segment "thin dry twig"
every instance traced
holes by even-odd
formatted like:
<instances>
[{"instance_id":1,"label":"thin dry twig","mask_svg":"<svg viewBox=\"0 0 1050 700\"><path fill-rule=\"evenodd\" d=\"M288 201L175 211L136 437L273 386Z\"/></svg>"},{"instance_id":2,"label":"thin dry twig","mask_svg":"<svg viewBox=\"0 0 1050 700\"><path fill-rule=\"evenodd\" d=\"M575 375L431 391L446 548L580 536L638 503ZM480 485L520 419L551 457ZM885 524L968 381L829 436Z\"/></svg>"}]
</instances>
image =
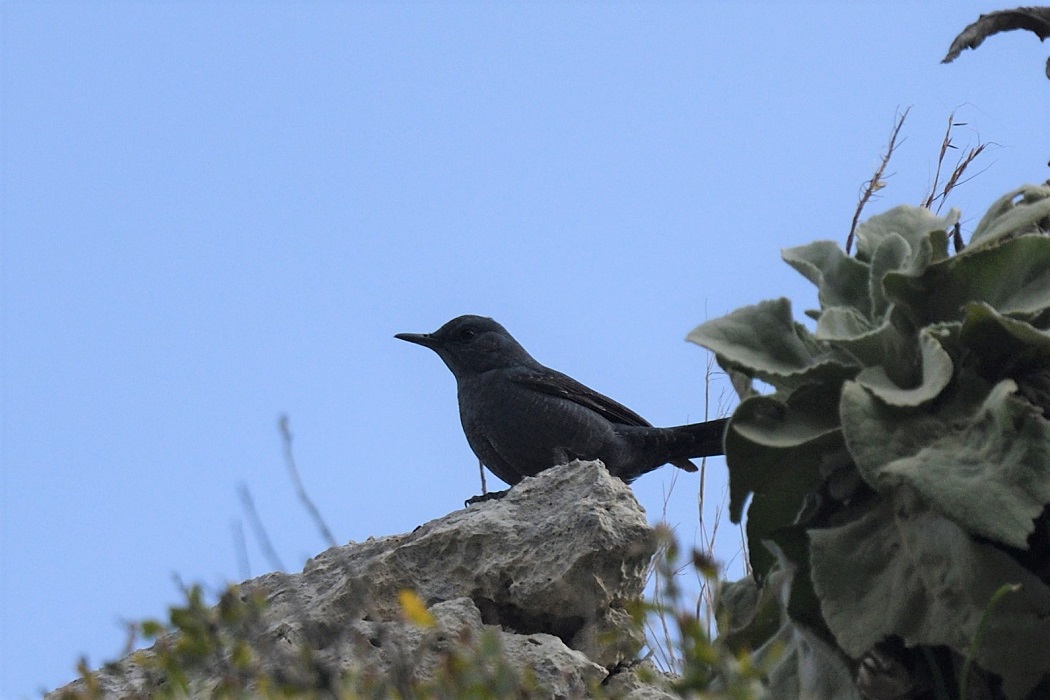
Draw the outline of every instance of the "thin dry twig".
<instances>
[{"instance_id":1,"label":"thin dry twig","mask_svg":"<svg viewBox=\"0 0 1050 700\"><path fill-rule=\"evenodd\" d=\"M668 615L673 615L673 611L668 611L657 615L660 621L662 641L656 645L655 652L659 654L667 670L675 674L679 673L679 664L674 652L676 647L673 636L668 625ZM667 603L661 592L660 577L659 571L655 569L654 590L654 601L660 609L664 609ZM666 557L666 552L662 549L657 552L657 557ZM653 633L652 638L657 638Z\"/></svg>"},{"instance_id":2,"label":"thin dry twig","mask_svg":"<svg viewBox=\"0 0 1050 700\"><path fill-rule=\"evenodd\" d=\"M242 484L238 486L238 492L249 522L260 545L272 569L279 571L285 571L284 566L272 545L265 528L257 512L249 490L246 485Z\"/></svg>"},{"instance_id":3,"label":"thin dry twig","mask_svg":"<svg viewBox=\"0 0 1050 700\"><path fill-rule=\"evenodd\" d=\"M646 658L652 658L658 667L673 673L678 672L681 660L674 655L678 647L672 623L674 611L665 606L678 602L677 597L669 601L664 589L669 586L676 590L674 580L690 568L697 573L699 588L693 613L697 621L704 621L708 637L714 637L717 586L704 577L691 559L678 562L670 571L654 564L667 558L666 551L661 548L654 557L648 573L647 587L652 587L658 622L648 615L644 623L649 651ZM700 539L699 551L713 562L715 557L715 544L724 506L716 506L712 518L705 519L704 512L707 472L707 458L700 460L697 500L699 519L699 530L693 540ZM703 420L709 420L712 412L720 416L728 414L725 391L716 401L710 390L713 377L717 373L715 357L709 354L704 375L704 403ZM666 524L669 500L682 473L672 469L670 483L663 493L661 520Z\"/></svg>"},{"instance_id":4,"label":"thin dry twig","mask_svg":"<svg viewBox=\"0 0 1050 700\"><path fill-rule=\"evenodd\" d=\"M709 420L711 398L710 393L711 382L714 364L714 357L713 353L708 353L705 367L704 384L704 420ZM705 496L706 473L707 459L705 456L701 461L699 477L698 498L698 509L699 521L702 526L703 523L703 508Z\"/></svg>"},{"instance_id":5,"label":"thin dry twig","mask_svg":"<svg viewBox=\"0 0 1050 700\"><path fill-rule=\"evenodd\" d=\"M894 152L898 145L897 141L900 131L907 116L910 111L910 107L899 114L894 127L891 133L887 149L883 155L880 163L872 177L864 184L861 196L852 220L850 230L846 241L845 250L849 255L862 211L874 194L886 186L885 179L890 176L885 175L885 170Z\"/></svg>"},{"instance_id":6,"label":"thin dry twig","mask_svg":"<svg viewBox=\"0 0 1050 700\"><path fill-rule=\"evenodd\" d=\"M973 178L962 179L963 173L986 148L989 144L981 143L979 139L977 145L960 156L939 194L937 190L948 149L959 150L952 140L952 132L956 127L966 126L966 122L955 122L955 111L949 115L944 137L939 153L934 178L928 194L921 206L928 209L932 209L934 202L939 202L935 213L939 213L949 195L953 189ZM958 249L959 242L957 239L956 244Z\"/></svg>"},{"instance_id":7,"label":"thin dry twig","mask_svg":"<svg viewBox=\"0 0 1050 700\"><path fill-rule=\"evenodd\" d=\"M305 507L329 546L336 547L337 543L315 504L306 492L296 466L292 449L292 436L287 415L281 415L279 419L279 429L281 433L286 465L293 481L298 497Z\"/></svg>"},{"instance_id":8,"label":"thin dry twig","mask_svg":"<svg viewBox=\"0 0 1050 700\"><path fill-rule=\"evenodd\" d=\"M238 519L233 522L232 526L235 548L237 554L238 566L242 580L248 580L251 576L249 559L242 520Z\"/></svg>"},{"instance_id":9,"label":"thin dry twig","mask_svg":"<svg viewBox=\"0 0 1050 700\"><path fill-rule=\"evenodd\" d=\"M675 612L667 609L668 602L663 592L664 587L661 583L661 568L654 563L667 558L667 545L665 541L660 547L650 564L654 591L653 600L660 612L658 616L660 623L659 637L652 625L648 625L650 639L654 640L654 645L650 645L654 653L665 669L672 673L679 673L679 660L674 653L677 646L668 623L668 616ZM668 506L681 472L675 468L671 475L671 482L663 491L663 496L660 520L673 534L675 529L668 523ZM670 576L678 576L686 565L681 564L675 569L669 570Z\"/></svg>"},{"instance_id":10,"label":"thin dry twig","mask_svg":"<svg viewBox=\"0 0 1050 700\"><path fill-rule=\"evenodd\" d=\"M949 196L953 189L969 181L975 177L981 174L984 170L979 171L973 175L964 179L962 177L963 173L986 148L989 145L985 143L980 143L975 147L970 149L965 155L961 156L938 198L940 199L936 212L939 213L947 197Z\"/></svg>"},{"instance_id":11,"label":"thin dry twig","mask_svg":"<svg viewBox=\"0 0 1050 700\"><path fill-rule=\"evenodd\" d=\"M703 553L714 561L717 534L722 514L722 505L716 505L709 532L708 530L709 521L704 518L704 508L707 490L706 479L707 458L702 458L700 469L700 481L697 494L699 536ZM699 593L695 608L695 615L698 620L703 619L709 636L714 636L717 591L710 581L702 575L700 571L696 571L699 587ZM704 419L709 421L712 409L711 385L716 372L715 355L708 353L704 379ZM724 395L718 400L717 415L724 415L728 414L723 400Z\"/></svg>"},{"instance_id":12,"label":"thin dry twig","mask_svg":"<svg viewBox=\"0 0 1050 700\"><path fill-rule=\"evenodd\" d=\"M741 523L738 527L741 541L741 551L743 555L743 564L745 571L745 573L748 577L753 576L753 569L750 560L745 526Z\"/></svg>"},{"instance_id":13,"label":"thin dry twig","mask_svg":"<svg viewBox=\"0 0 1050 700\"><path fill-rule=\"evenodd\" d=\"M653 615L645 615L643 622L648 650L646 657L652 659L659 668L671 673L678 673L679 663L674 654L675 647L674 636L668 624L668 617L674 615L674 611L668 607L675 601L669 601L665 593L665 587L672 587L673 583L669 581L665 582L661 563L667 560L669 542L663 538L658 538L659 546L649 563L646 578L646 587L652 589ZM659 630L653 619L654 615L658 620ZM664 520L666 522L666 493ZM666 527L670 530L670 526L664 525L657 528Z\"/></svg>"},{"instance_id":14,"label":"thin dry twig","mask_svg":"<svg viewBox=\"0 0 1050 700\"><path fill-rule=\"evenodd\" d=\"M938 183L944 160L948 150L958 148L951 142L951 136L952 128L956 125L955 120L955 111L953 110L949 115L946 129L937 160L937 164L932 184L927 197L921 206L925 208L930 209L935 198Z\"/></svg>"}]
</instances>

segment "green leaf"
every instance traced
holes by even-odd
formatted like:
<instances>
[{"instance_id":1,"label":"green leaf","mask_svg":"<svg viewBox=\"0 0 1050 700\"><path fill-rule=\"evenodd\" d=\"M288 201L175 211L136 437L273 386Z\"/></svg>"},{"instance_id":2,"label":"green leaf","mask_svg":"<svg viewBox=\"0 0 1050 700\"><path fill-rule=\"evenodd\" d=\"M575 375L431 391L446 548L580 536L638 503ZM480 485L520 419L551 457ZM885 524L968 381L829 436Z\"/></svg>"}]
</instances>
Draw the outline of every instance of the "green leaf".
<instances>
[{"instance_id":1,"label":"green leaf","mask_svg":"<svg viewBox=\"0 0 1050 700\"><path fill-rule=\"evenodd\" d=\"M892 271L907 270L917 274L929 261L918 260L914 255L911 247L902 235L894 232L883 237L874 251L870 264L869 291L872 302L872 319L882 319L888 313L891 303L884 290L883 281L886 274ZM929 254L932 258L932 247Z\"/></svg>"},{"instance_id":2,"label":"green leaf","mask_svg":"<svg viewBox=\"0 0 1050 700\"><path fill-rule=\"evenodd\" d=\"M1050 333L1038 329L1026 322L1004 316L985 303L967 304L965 318L960 331L960 342L970 349L984 371L991 376L1000 377L1032 371L1050 364Z\"/></svg>"},{"instance_id":3,"label":"green leaf","mask_svg":"<svg viewBox=\"0 0 1050 700\"><path fill-rule=\"evenodd\" d=\"M799 390L785 402L769 396L754 396L742 402L731 418L726 435L726 456L730 477L730 519L739 524L745 503L754 494L748 512L747 530L750 560L756 576L763 577L774 562L762 542L778 529L793 524L807 496L822 482L829 455L841 450L843 444L837 416L835 391L824 388Z\"/></svg>"},{"instance_id":4,"label":"green leaf","mask_svg":"<svg viewBox=\"0 0 1050 700\"><path fill-rule=\"evenodd\" d=\"M783 602L785 611L792 621L814 631L830 635L821 613L819 601L813 589L810 572L809 537L807 532L809 525L794 525L780 529L771 535L763 544L776 559L777 564L776 571L768 577L774 582L780 570L791 572L790 586L783 587Z\"/></svg>"},{"instance_id":5,"label":"green leaf","mask_svg":"<svg viewBox=\"0 0 1050 700\"><path fill-rule=\"evenodd\" d=\"M947 646L964 656L968 651L990 599L1005 584L1021 583L1021 590L1003 599L989 619L976 655L980 666L1003 677L1003 688L1008 698L1023 698L1050 669L1050 588L1005 553L989 545L975 542L965 531L927 506L917 493L903 486L855 521L835 528L811 530L811 575L826 620L839 645L853 658L859 658L881 640L892 635L899 636L906 645Z\"/></svg>"},{"instance_id":6,"label":"green leaf","mask_svg":"<svg viewBox=\"0 0 1050 700\"><path fill-rule=\"evenodd\" d=\"M786 624L764 650L781 650L776 662L770 670L768 678L768 686L771 698L804 698L808 700L863 700L853 681L853 674L837 650L815 634L800 625ZM760 661L764 659L765 655L757 655Z\"/></svg>"},{"instance_id":7,"label":"green leaf","mask_svg":"<svg viewBox=\"0 0 1050 700\"><path fill-rule=\"evenodd\" d=\"M984 302L1003 314L1030 316L1050 308L1050 237L1041 235L1025 235L996 244L968 250L952 258L931 265L918 275L890 271L885 277L884 284L889 297L908 308L921 326L940 321L962 321L964 306L974 302Z\"/></svg>"},{"instance_id":8,"label":"green leaf","mask_svg":"<svg viewBox=\"0 0 1050 700\"><path fill-rule=\"evenodd\" d=\"M817 286L821 307L851 307L864 317L871 316L871 301L867 290L868 266L845 253L838 244L832 241L819 241L806 245L782 250L782 259Z\"/></svg>"},{"instance_id":9,"label":"green leaf","mask_svg":"<svg viewBox=\"0 0 1050 700\"><path fill-rule=\"evenodd\" d=\"M726 436L726 455L730 473L730 518L739 523L747 496L754 492L762 493L809 492L814 480L819 483L818 473L823 453L842 443L833 394L825 391L799 391L786 402L767 396L755 396L742 402L731 417Z\"/></svg>"},{"instance_id":10,"label":"green leaf","mask_svg":"<svg viewBox=\"0 0 1050 700\"><path fill-rule=\"evenodd\" d=\"M1050 189L1047 185L1029 186L1022 187L1003 196L992 205L981 220L971 236L970 247L993 244L1001 239L1039 231L1037 223L1050 215Z\"/></svg>"},{"instance_id":11,"label":"green leaf","mask_svg":"<svg viewBox=\"0 0 1050 700\"><path fill-rule=\"evenodd\" d=\"M753 494L748 508L745 528L748 544L747 552L753 576L762 581L770 572L776 561L766 545L778 532L794 524L805 508L808 492L800 489L781 492L769 491ZM812 473L806 475L819 484L819 477ZM791 480L785 480L787 486L791 487ZM816 489L815 485L808 490Z\"/></svg>"},{"instance_id":12,"label":"green leaf","mask_svg":"<svg viewBox=\"0 0 1050 700\"><path fill-rule=\"evenodd\" d=\"M948 255L948 235L960 217L960 211L953 209L944 217L937 216L925 208L903 205L872 217L858 225L856 232L858 258L863 261L872 260L877 250L885 239L896 235L905 239L911 251L911 265L916 269L929 263L945 259Z\"/></svg>"},{"instance_id":13,"label":"green leaf","mask_svg":"<svg viewBox=\"0 0 1050 700\"><path fill-rule=\"evenodd\" d=\"M891 307L888 314L877 327L862 328L863 321L833 308L823 315L818 323L815 335L818 339L829 343L847 352L864 367L880 366L893 371L897 381L906 383L913 378L919 350L915 334L906 320L902 322L895 308Z\"/></svg>"},{"instance_id":14,"label":"green leaf","mask_svg":"<svg viewBox=\"0 0 1050 700\"><path fill-rule=\"evenodd\" d=\"M776 634L781 625L781 607L768 580L761 588L754 577L747 577L738 581L726 583L719 588L717 600L717 615L719 634L719 639L735 652L757 649Z\"/></svg>"},{"instance_id":15,"label":"green leaf","mask_svg":"<svg viewBox=\"0 0 1050 700\"><path fill-rule=\"evenodd\" d=\"M921 382L915 387L902 388L888 375L884 366L868 367L857 376L856 381L888 405L907 407L916 407L931 401L940 395L952 379L954 366L951 358L930 329L923 329L918 336L921 347Z\"/></svg>"},{"instance_id":16,"label":"green leaf","mask_svg":"<svg viewBox=\"0 0 1050 700\"><path fill-rule=\"evenodd\" d=\"M793 320L790 302L786 297L741 308L723 317L706 322L689 333L687 339L714 352L723 368L738 370L781 388L793 388L808 382L839 382L857 372L852 362L841 353L816 341L807 329Z\"/></svg>"},{"instance_id":17,"label":"green leaf","mask_svg":"<svg viewBox=\"0 0 1050 700\"><path fill-rule=\"evenodd\" d=\"M836 342L845 340L849 341L869 337L878 330L869 319L852 307L832 307L824 310L819 317L814 335L818 341Z\"/></svg>"},{"instance_id":18,"label":"green leaf","mask_svg":"<svg viewBox=\"0 0 1050 700\"><path fill-rule=\"evenodd\" d=\"M780 611L781 626L772 637L754 653L755 661L761 666L769 666L768 681L770 697L839 700L860 700L851 672L841 654L818 633L827 634L822 620L815 628L798 619L791 611L799 587L808 589L808 575L797 565L796 560L772 541L766 545L777 563L773 571L765 581L761 593L763 601L769 601L770 608L775 603ZM790 548L805 550L805 534L798 532Z\"/></svg>"},{"instance_id":19,"label":"green leaf","mask_svg":"<svg viewBox=\"0 0 1050 700\"><path fill-rule=\"evenodd\" d=\"M891 409L870 395L857 382L845 384L840 408L844 438L863 478L880 492L889 493L905 485L916 489L936 509L969 531L1024 550L1035 519L1050 500L1050 425L1033 405L1015 396L1016 384L1008 379L994 386L979 405L973 396L959 394L939 407L936 413L918 414ZM975 377L970 384L979 385Z\"/></svg>"},{"instance_id":20,"label":"green leaf","mask_svg":"<svg viewBox=\"0 0 1050 700\"><path fill-rule=\"evenodd\" d=\"M139 629L144 638L151 639L155 639L164 633L166 630L165 626L157 620L152 619L148 619L139 623Z\"/></svg>"}]
</instances>

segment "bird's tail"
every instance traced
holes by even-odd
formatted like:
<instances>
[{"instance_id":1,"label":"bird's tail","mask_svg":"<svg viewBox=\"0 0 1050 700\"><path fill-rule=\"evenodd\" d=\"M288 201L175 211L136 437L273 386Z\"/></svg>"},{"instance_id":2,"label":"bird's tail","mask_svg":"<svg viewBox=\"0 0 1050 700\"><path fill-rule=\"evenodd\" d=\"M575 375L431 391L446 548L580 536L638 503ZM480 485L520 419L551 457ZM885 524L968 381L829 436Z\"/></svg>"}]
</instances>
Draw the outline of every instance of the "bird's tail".
<instances>
[{"instance_id":1,"label":"bird's tail","mask_svg":"<svg viewBox=\"0 0 1050 700\"><path fill-rule=\"evenodd\" d=\"M728 418L720 418L714 420L669 428L676 436L672 441L672 447L682 450L682 456L699 458L713 456L720 456L724 454L724 436Z\"/></svg>"},{"instance_id":2,"label":"bird's tail","mask_svg":"<svg viewBox=\"0 0 1050 700\"><path fill-rule=\"evenodd\" d=\"M724 449L723 440L728 418L721 418L705 422L665 428L658 428L635 426L617 426L621 433L630 437L640 451L652 459L634 473L619 476L628 482L667 463L690 472L697 472L697 467L689 459L723 455Z\"/></svg>"}]
</instances>

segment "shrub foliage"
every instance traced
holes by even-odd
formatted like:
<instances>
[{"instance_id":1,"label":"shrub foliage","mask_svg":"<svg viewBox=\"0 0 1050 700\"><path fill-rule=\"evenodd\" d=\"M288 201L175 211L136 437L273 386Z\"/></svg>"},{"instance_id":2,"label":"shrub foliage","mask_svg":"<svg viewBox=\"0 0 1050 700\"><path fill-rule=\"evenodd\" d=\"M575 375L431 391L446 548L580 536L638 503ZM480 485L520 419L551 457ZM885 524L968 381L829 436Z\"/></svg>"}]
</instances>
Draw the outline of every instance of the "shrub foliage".
<instances>
[{"instance_id":1,"label":"shrub foliage","mask_svg":"<svg viewBox=\"0 0 1050 700\"><path fill-rule=\"evenodd\" d=\"M820 309L805 313L816 322L813 330L795 320L787 298L746 307L697 327L688 338L714 352L742 398L727 428L726 453L730 477L730 516L739 523L745 515L755 581L729 585L722 597L728 635L737 645L758 648L775 640L785 646L781 664L792 663L805 697L849 697L856 691L819 686L819 680L848 678L874 650L894 644L919 683L946 697L967 689L976 697L1022 698L1037 692L1050 668L1050 421L1050 186L1023 187L1000 198L981 219L965 249L952 255L948 247L961 215L955 210L940 218L927 209L901 205L858 226L856 255L850 256L831 240L783 250L783 259L817 286ZM773 389L759 394L755 380Z\"/></svg>"}]
</instances>

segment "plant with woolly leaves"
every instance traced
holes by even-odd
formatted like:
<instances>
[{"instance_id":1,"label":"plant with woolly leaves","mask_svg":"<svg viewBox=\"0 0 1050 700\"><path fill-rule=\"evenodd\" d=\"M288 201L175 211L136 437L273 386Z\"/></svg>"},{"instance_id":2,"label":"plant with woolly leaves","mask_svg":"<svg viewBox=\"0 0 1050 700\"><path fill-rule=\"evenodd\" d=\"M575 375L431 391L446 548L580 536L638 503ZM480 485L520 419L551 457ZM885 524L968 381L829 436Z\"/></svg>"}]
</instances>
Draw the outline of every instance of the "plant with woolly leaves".
<instances>
[{"instance_id":1,"label":"plant with woolly leaves","mask_svg":"<svg viewBox=\"0 0 1050 700\"><path fill-rule=\"evenodd\" d=\"M1046 509L1050 496L1050 187L1028 186L1004 195L981 219L966 250L952 256L947 244L960 212L940 217L923 208L900 206L858 226L856 255L851 257L832 241L821 241L783 251L783 259L817 286L820 310L806 312L816 323L814 331L795 321L787 298L762 302L700 325L688 339L713 351L742 397L725 434L732 520L741 522L747 504L747 531L755 580L738 585L768 591L741 596L748 605L728 616L737 622L726 633L742 647L795 639L798 654L812 653L818 646L798 635L815 634L857 661L888 638L909 647L948 648L952 659L966 658L987 602L1003 585L1022 584L999 603L983 631L973 659L982 670L1000 676L1003 697L1025 698L1050 671L1050 553L1032 545L1050 541ZM839 655L823 653L809 664L832 676L849 666ZM753 379L772 386L773 394L756 393Z\"/></svg>"}]
</instances>

